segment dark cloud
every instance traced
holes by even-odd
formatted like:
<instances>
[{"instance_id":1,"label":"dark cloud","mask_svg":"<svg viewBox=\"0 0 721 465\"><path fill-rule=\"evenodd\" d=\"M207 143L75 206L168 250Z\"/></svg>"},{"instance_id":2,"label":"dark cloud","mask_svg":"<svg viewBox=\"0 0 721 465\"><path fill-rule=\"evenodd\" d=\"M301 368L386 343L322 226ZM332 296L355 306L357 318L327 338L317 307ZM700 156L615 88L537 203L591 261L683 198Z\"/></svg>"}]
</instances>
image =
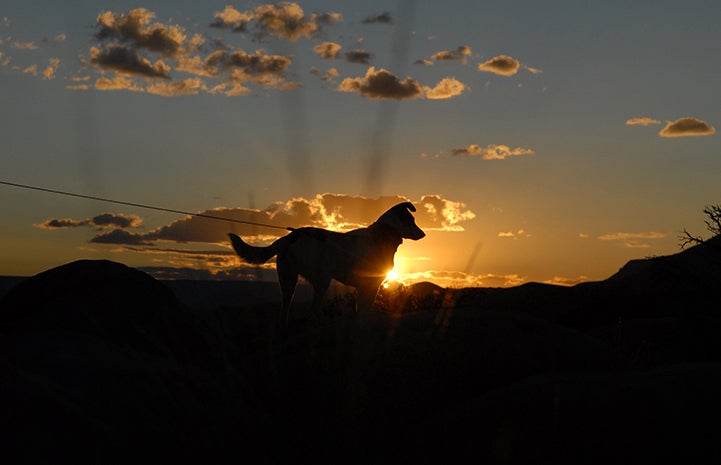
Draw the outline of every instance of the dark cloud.
<instances>
[{"instance_id":1,"label":"dark cloud","mask_svg":"<svg viewBox=\"0 0 721 465\"><path fill-rule=\"evenodd\" d=\"M52 229L73 228L85 226L101 229L110 228L137 228L142 226L142 218L135 215L130 215L110 213L103 213L89 219L81 220L76 220L68 218L62 219L49 219L42 223L34 226L43 229Z\"/></svg>"},{"instance_id":2,"label":"dark cloud","mask_svg":"<svg viewBox=\"0 0 721 465\"><path fill-rule=\"evenodd\" d=\"M347 61L351 63L364 64L369 64L371 59L373 58L373 55L369 52L361 50L356 50L352 51L346 52L345 51L344 56Z\"/></svg>"},{"instance_id":3,"label":"dark cloud","mask_svg":"<svg viewBox=\"0 0 721 465\"><path fill-rule=\"evenodd\" d=\"M170 79L170 67L160 60L154 64L148 59L138 54L135 50L125 46L116 44L112 44L102 49L95 47L91 47L91 56L90 63L105 69L109 69L125 75L134 75L152 78L157 78Z\"/></svg>"},{"instance_id":4,"label":"dark cloud","mask_svg":"<svg viewBox=\"0 0 721 465\"><path fill-rule=\"evenodd\" d=\"M439 61L462 61L465 63L467 57L473 55L470 47L465 45L461 45L456 50L448 51L442 51L435 54L431 57L432 60Z\"/></svg>"},{"instance_id":5,"label":"dark cloud","mask_svg":"<svg viewBox=\"0 0 721 465\"><path fill-rule=\"evenodd\" d=\"M68 218L63 219L49 219L39 224L33 225L38 228L45 229L62 229L73 228L85 225L85 221L79 221Z\"/></svg>"},{"instance_id":6,"label":"dark cloud","mask_svg":"<svg viewBox=\"0 0 721 465\"><path fill-rule=\"evenodd\" d=\"M409 77L402 81L397 77L384 69L376 71L374 67L370 67L364 77L350 78L344 79L339 86L338 90L346 92L356 92L367 98L374 99L414 99L423 97L423 87L414 79Z\"/></svg>"},{"instance_id":7,"label":"dark cloud","mask_svg":"<svg viewBox=\"0 0 721 465\"><path fill-rule=\"evenodd\" d=\"M90 241L91 243L108 244L142 245L154 245L151 241L147 240L145 234L135 234L122 229L114 229L114 230L96 235Z\"/></svg>"},{"instance_id":8,"label":"dark cloud","mask_svg":"<svg viewBox=\"0 0 721 465\"><path fill-rule=\"evenodd\" d=\"M258 37L272 36L291 41L295 41L303 37L310 38L320 30L321 26L335 23L342 20L342 16L338 13L316 13L306 16L302 8L297 3L289 2L280 2L282 3L261 5L249 11L241 12L228 5L222 12L215 13L214 20L211 24L212 27L228 29L238 32L248 32L250 25L254 26Z\"/></svg>"},{"instance_id":9,"label":"dark cloud","mask_svg":"<svg viewBox=\"0 0 721 465\"><path fill-rule=\"evenodd\" d=\"M520 67L519 61L507 55L499 55L483 63L478 65L479 71L489 72L503 76L510 76L515 75Z\"/></svg>"},{"instance_id":10,"label":"dark cloud","mask_svg":"<svg viewBox=\"0 0 721 465\"><path fill-rule=\"evenodd\" d=\"M150 24L155 17L154 13L144 8L133 9L127 14L117 14L110 11L103 12L98 16L96 25L98 29L95 37L101 41L110 40L116 40L130 44L136 48L143 48L167 56L174 56L183 52L182 48L186 37L182 28L174 25Z\"/></svg>"},{"instance_id":11,"label":"dark cloud","mask_svg":"<svg viewBox=\"0 0 721 465\"><path fill-rule=\"evenodd\" d=\"M715 133L715 128L709 125L705 122L696 118L690 117L686 117L673 121L667 121L666 126L659 132L659 136L668 138L694 136L707 136Z\"/></svg>"},{"instance_id":12,"label":"dark cloud","mask_svg":"<svg viewBox=\"0 0 721 465\"><path fill-rule=\"evenodd\" d=\"M389 24L393 24L393 19L390 13L388 11L375 15L370 15L361 20L361 24L372 24L376 23Z\"/></svg>"}]
</instances>

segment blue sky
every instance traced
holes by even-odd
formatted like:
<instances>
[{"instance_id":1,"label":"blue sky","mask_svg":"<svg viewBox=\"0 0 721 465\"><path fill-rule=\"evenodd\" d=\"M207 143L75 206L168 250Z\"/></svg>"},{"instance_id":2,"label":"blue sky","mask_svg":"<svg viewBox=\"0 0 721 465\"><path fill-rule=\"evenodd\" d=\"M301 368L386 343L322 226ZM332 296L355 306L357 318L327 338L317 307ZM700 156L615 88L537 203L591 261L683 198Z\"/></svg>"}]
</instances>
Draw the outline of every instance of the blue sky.
<instances>
[{"instance_id":1,"label":"blue sky","mask_svg":"<svg viewBox=\"0 0 721 465\"><path fill-rule=\"evenodd\" d=\"M456 285L511 285L530 280L565 283L606 278L630 259L676 252L681 229L704 233L702 207L719 202L721 165L719 135L721 14L713 2L307 2L282 4L207 2L22 2L7 2L0 10L0 65L3 159L2 180L196 212L220 209L234 218L256 217L343 230L368 224L396 199L409 199L419 207L419 224L430 232L424 240L400 246L397 265L409 277ZM0 204L7 215L0 230L3 257L0 274L31 274L77 258L107 258L135 266L184 267L228 274L239 267L222 238L229 224L200 225L176 215L47 195L0 186ZM240 229L235 231L262 244L275 232ZM245 18L240 31L229 18ZM321 57L321 45L334 56Z\"/></svg>"}]
</instances>

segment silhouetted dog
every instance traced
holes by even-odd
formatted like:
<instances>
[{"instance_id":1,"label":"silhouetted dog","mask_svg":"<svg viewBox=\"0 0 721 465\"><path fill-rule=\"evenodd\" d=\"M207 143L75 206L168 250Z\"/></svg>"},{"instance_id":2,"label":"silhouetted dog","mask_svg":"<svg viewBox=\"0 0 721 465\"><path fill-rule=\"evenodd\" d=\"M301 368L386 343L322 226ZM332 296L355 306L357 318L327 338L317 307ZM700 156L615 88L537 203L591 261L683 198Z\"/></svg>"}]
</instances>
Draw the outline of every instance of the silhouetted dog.
<instances>
[{"instance_id":1,"label":"silhouetted dog","mask_svg":"<svg viewBox=\"0 0 721 465\"><path fill-rule=\"evenodd\" d=\"M415 240L423 238L426 234L416 225L412 213L417 210L410 201L393 206L368 227L341 233L313 227L298 228L266 247L251 246L234 234L229 234L234 250L245 261L252 264L262 264L277 254L276 266L282 294L281 322L287 324L289 310L299 274L308 280L315 289L311 308L315 314L319 309L326 291L332 279L354 287L358 290L357 311L371 308L380 285L394 265L394 254L404 238Z\"/></svg>"}]
</instances>

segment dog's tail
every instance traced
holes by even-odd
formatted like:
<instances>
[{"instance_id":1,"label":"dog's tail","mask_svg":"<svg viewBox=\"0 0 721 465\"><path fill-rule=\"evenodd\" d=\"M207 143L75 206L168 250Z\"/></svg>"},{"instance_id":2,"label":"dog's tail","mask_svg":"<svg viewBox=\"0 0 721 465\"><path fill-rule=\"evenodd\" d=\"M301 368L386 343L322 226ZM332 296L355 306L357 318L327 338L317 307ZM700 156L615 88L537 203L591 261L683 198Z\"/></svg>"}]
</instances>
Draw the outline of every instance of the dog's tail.
<instances>
[{"instance_id":1,"label":"dog's tail","mask_svg":"<svg viewBox=\"0 0 721 465\"><path fill-rule=\"evenodd\" d=\"M261 264L266 262L271 258L279 253L285 246L287 241L286 236L277 240L267 247L259 247L250 245L245 242L237 235L230 233L228 235L231 241L233 248L239 257L243 259L246 262L252 264Z\"/></svg>"}]
</instances>

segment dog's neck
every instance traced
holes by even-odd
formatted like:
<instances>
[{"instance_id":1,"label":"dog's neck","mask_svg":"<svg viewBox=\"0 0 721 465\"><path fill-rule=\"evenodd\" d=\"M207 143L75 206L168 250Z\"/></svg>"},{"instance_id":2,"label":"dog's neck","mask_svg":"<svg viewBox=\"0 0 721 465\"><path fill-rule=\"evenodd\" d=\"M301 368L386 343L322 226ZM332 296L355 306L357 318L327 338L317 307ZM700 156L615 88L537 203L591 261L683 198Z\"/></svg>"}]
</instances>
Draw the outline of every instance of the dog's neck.
<instances>
[{"instance_id":1,"label":"dog's neck","mask_svg":"<svg viewBox=\"0 0 721 465\"><path fill-rule=\"evenodd\" d=\"M391 244L396 248L403 242L403 237L396 229L389 225L384 223L379 222L375 222L369 226L368 230L372 232L373 235L383 241L384 243Z\"/></svg>"}]
</instances>

